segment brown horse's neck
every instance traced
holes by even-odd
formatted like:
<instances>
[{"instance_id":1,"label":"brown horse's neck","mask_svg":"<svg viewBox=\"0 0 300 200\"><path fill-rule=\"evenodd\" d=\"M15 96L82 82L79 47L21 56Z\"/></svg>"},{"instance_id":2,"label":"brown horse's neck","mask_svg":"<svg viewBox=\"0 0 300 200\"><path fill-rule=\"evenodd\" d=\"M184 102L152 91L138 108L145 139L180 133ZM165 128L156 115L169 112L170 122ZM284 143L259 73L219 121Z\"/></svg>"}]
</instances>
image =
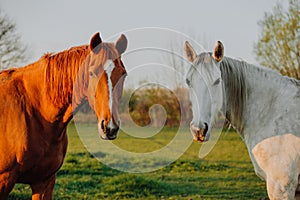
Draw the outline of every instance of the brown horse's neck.
<instances>
[{"instance_id":1,"label":"brown horse's neck","mask_svg":"<svg viewBox=\"0 0 300 200\"><path fill-rule=\"evenodd\" d=\"M38 73L34 75L40 80L35 83L31 82L31 87L39 88L39 93L37 101L35 105L41 114L48 122L62 124L64 127L72 119L74 111L76 112L78 108L86 99L86 94L88 83L88 56L90 51L88 46L82 46L78 47L74 47L69 50L53 55L47 54L44 56L37 62L33 64L32 68L40 69Z\"/></svg>"}]
</instances>

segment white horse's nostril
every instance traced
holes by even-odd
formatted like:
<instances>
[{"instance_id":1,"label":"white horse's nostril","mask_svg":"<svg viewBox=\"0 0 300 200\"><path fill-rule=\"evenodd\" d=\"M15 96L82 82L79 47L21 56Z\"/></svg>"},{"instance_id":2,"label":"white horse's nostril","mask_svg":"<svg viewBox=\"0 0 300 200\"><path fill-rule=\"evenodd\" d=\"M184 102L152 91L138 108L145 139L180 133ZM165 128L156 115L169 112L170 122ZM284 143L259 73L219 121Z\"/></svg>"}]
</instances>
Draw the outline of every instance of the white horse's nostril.
<instances>
[{"instance_id":1,"label":"white horse's nostril","mask_svg":"<svg viewBox=\"0 0 300 200\"><path fill-rule=\"evenodd\" d=\"M203 131L204 136L205 136L208 130L208 124L206 123L204 123L204 133Z\"/></svg>"}]
</instances>

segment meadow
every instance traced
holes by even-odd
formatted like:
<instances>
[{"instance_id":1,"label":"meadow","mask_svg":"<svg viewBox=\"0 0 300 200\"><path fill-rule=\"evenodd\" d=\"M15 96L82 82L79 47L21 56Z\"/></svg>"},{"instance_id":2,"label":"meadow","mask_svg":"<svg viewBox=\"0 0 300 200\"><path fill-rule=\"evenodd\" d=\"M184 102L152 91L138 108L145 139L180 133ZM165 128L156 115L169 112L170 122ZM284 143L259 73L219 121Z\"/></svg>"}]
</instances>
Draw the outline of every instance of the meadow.
<instances>
[{"instance_id":1,"label":"meadow","mask_svg":"<svg viewBox=\"0 0 300 200\"><path fill-rule=\"evenodd\" d=\"M119 171L111 168L103 164L87 151L85 147L82 143L76 131L74 124L69 124L68 131L69 144L67 154L62 168L58 171L57 176L53 199L186 199L184 200L197 199L217 200L226 199L256 199L265 199L267 195L265 187L265 182L261 180L256 176L245 145L238 134L232 131L226 131L221 134L220 138L212 151L205 157L200 159L198 155L201 144L193 142L187 150L178 160L163 168L153 172L133 174ZM120 147L129 150L141 149L146 152L160 148L171 140L177 130L173 128L165 128L159 134L147 139L135 139L120 131L118 139L113 142ZM31 199L31 191L28 185L17 184L11 193L9 199Z\"/></svg>"}]
</instances>

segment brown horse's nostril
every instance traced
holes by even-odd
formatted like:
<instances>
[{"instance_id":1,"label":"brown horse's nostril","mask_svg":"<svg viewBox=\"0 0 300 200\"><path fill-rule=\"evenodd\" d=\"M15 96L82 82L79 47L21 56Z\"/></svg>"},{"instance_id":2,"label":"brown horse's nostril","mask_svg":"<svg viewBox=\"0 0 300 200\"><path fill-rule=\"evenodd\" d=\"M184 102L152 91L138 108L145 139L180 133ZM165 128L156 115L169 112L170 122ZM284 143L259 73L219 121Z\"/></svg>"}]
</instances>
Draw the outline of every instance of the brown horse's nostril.
<instances>
[{"instance_id":1,"label":"brown horse's nostril","mask_svg":"<svg viewBox=\"0 0 300 200\"><path fill-rule=\"evenodd\" d=\"M111 130L111 128L109 126L105 125L105 121L103 119L101 122L101 128L105 134L110 134Z\"/></svg>"},{"instance_id":2,"label":"brown horse's nostril","mask_svg":"<svg viewBox=\"0 0 300 200\"><path fill-rule=\"evenodd\" d=\"M104 126L104 120L102 120L101 123L101 128L103 131L105 127Z\"/></svg>"},{"instance_id":3,"label":"brown horse's nostril","mask_svg":"<svg viewBox=\"0 0 300 200\"><path fill-rule=\"evenodd\" d=\"M112 129L112 133L114 134L117 134L118 130L119 132L119 127L115 127L117 128Z\"/></svg>"}]
</instances>

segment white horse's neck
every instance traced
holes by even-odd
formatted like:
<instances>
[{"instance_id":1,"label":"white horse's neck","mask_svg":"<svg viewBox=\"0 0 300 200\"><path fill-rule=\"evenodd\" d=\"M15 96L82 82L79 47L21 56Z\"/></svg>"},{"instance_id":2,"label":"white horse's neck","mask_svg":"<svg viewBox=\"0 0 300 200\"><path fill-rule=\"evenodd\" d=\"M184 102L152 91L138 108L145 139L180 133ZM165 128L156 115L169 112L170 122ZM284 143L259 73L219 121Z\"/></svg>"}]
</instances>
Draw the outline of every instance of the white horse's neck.
<instances>
[{"instance_id":1,"label":"white horse's neck","mask_svg":"<svg viewBox=\"0 0 300 200\"><path fill-rule=\"evenodd\" d=\"M292 131L293 127L286 125L291 123L287 123L285 116L291 115L287 114L297 108L300 101L300 83L293 79L282 76L277 72L267 68L259 67L240 61L229 58L224 58L220 65L224 82L226 101L226 109L225 113L229 117L229 121L235 126L247 143L253 140L253 144L247 144L253 146L259 141L272 136L284 134L288 131ZM234 84L242 84L238 87L232 88L234 90L227 89L225 88ZM237 109L233 106L240 106L241 112L232 112L232 110ZM240 98L244 102L240 102L232 104L230 101L237 101L236 98ZM295 120L299 120L300 116L291 116ZM241 91L232 91L237 89ZM237 81L232 81L233 78ZM291 120L290 117L287 119Z\"/></svg>"}]
</instances>

